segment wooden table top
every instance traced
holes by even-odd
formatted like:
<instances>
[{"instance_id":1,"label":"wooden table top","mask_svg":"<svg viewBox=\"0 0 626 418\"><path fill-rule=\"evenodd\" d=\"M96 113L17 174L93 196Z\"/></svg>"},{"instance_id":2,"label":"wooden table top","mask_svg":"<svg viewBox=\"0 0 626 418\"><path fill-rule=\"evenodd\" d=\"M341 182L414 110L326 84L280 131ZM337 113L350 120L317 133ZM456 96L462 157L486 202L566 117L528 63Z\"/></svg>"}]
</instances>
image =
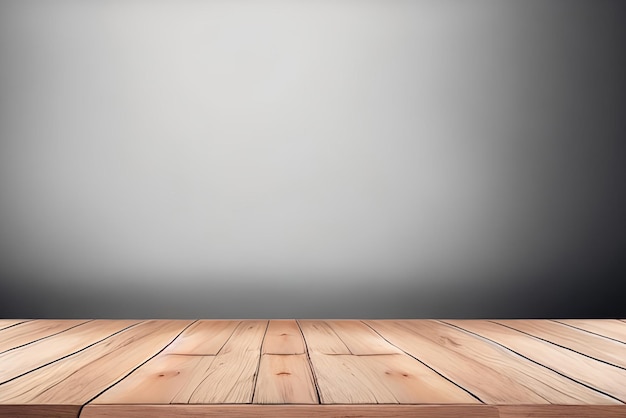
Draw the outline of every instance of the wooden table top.
<instances>
[{"instance_id":1,"label":"wooden table top","mask_svg":"<svg viewBox=\"0 0 626 418\"><path fill-rule=\"evenodd\" d=\"M617 319L589 320L84 320L16 320L0 319L0 416L117 417L283 416L364 417L386 416L407 417L491 417L495 418L580 416L591 417L626 417L626 321Z\"/></svg>"}]
</instances>

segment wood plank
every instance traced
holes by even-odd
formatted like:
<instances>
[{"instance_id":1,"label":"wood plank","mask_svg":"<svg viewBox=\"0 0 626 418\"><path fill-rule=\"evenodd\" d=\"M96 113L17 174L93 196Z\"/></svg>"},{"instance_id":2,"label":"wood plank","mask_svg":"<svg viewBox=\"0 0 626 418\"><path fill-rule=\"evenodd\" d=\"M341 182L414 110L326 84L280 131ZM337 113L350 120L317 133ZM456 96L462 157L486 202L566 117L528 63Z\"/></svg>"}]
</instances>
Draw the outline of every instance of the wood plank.
<instances>
[{"instance_id":1,"label":"wood plank","mask_svg":"<svg viewBox=\"0 0 626 418\"><path fill-rule=\"evenodd\" d=\"M306 320L299 320L298 323L304 336L309 353L328 354L351 354L350 350L328 324L324 321Z\"/></svg>"},{"instance_id":2,"label":"wood plank","mask_svg":"<svg viewBox=\"0 0 626 418\"><path fill-rule=\"evenodd\" d=\"M172 403L180 392L189 388L194 389L201 383L215 356L205 356L166 354L162 353L137 369L133 373L110 388L93 400L92 404L167 404Z\"/></svg>"},{"instance_id":3,"label":"wood plank","mask_svg":"<svg viewBox=\"0 0 626 418\"><path fill-rule=\"evenodd\" d=\"M81 418L143 418L147 417L158 418L172 418L176 417L195 418L215 417L234 418L245 418L249 417L268 418L282 417L301 418L317 417L322 418L423 418L498 418L498 413L496 407L483 405L265 405L261 406L253 405L105 405L93 405L89 404L82 409Z\"/></svg>"},{"instance_id":4,"label":"wood plank","mask_svg":"<svg viewBox=\"0 0 626 418\"><path fill-rule=\"evenodd\" d=\"M418 320L410 321L389 321L365 321L395 345L423 362L489 404L546 404L550 403L571 404L591 403L606 404L619 403L608 397L569 380L524 358L496 345L435 321Z\"/></svg>"},{"instance_id":5,"label":"wood plank","mask_svg":"<svg viewBox=\"0 0 626 418\"><path fill-rule=\"evenodd\" d=\"M310 404L317 404L318 400L314 382L307 356L303 354L287 355L262 354L253 401L258 404L283 404L287 403Z\"/></svg>"},{"instance_id":6,"label":"wood plank","mask_svg":"<svg viewBox=\"0 0 626 418\"><path fill-rule=\"evenodd\" d=\"M113 334L138 323L138 321L124 320L113 321L105 320L98 320L80 325L65 332L4 353L0 354L0 363L2 367L0 371L0 383L4 382L69 355L105 339Z\"/></svg>"},{"instance_id":7,"label":"wood plank","mask_svg":"<svg viewBox=\"0 0 626 418\"><path fill-rule=\"evenodd\" d=\"M189 327L180 335L162 352L92 401L97 404L110 403L143 403L166 404L176 401L179 393L192 393L204 379L216 355L225 345L240 321L213 321L203 320L195 323Z\"/></svg>"},{"instance_id":8,"label":"wood plank","mask_svg":"<svg viewBox=\"0 0 626 418\"><path fill-rule=\"evenodd\" d=\"M501 324L543 339L586 355L621 367L626 368L626 345L615 341L552 321L540 320L498 320L493 322Z\"/></svg>"},{"instance_id":9,"label":"wood plank","mask_svg":"<svg viewBox=\"0 0 626 418\"><path fill-rule=\"evenodd\" d=\"M250 403L252 400L256 375L260 360L260 352L264 335L268 325L268 321L242 321L235 330L232 336L217 355L206 371L199 376L203 380L195 387L189 386L178 393L173 402L178 403Z\"/></svg>"},{"instance_id":10,"label":"wood plank","mask_svg":"<svg viewBox=\"0 0 626 418\"><path fill-rule=\"evenodd\" d=\"M312 353L311 359L319 387L321 402L325 404L393 403L479 403L475 398L412 358L401 354L365 356L345 355L328 355Z\"/></svg>"},{"instance_id":11,"label":"wood plank","mask_svg":"<svg viewBox=\"0 0 626 418\"><path fill-rule=\"evenodd\" d=\"M546 342L492 322L475 320L445 320L449 323L487 338L549 368L557 371L577 381L585 384L624 402L626 398L626 370L618 368Z\"/></svg>"},{"instance_id":12,"label":"wood plank","mask_svg":"<svg viewBox=\"0 0 626 418\"><path fill-rule=\"evenodd\" d=\"M163 354L209 355L216 355L233 333L240 321L220 320L200 320L187 329L171 344L165 349Z\"/></svg>"},{"instance_id":13,"label":"wood plank","mask_svg":"<svg viewBox=\"0 0 626 418\"><path fill-rule=\"evenodd\" d=\"M33 404L37 405L52 404L82 405L104 390L124 377L137 366L148 359L172 341L191 321L149 321L136 325L110 337L74 355L43 367L2 385L0 393L0 404Z\"/></svg>"},{"instance_id":14,"label":"wood plank","mask_svg":"<svg viewBox=\"0 0 626 418\"><path fill-rule=\"evenodd\" d=\"M604 336L621 342L626 344L626 323L616 320L586 320L558 320L557 322L578 328L586 331Z\"/></svg>"},{"instance_id":15,"label":"wood plank","mask_svg":"<svg viewBox=\"0 0 626 418\"><path fill-rule=\"evenodd\" d=\"M36 320L25 322L0 331L0 354L11 349L54 335L86 322L86 320Z\"/></svg>"},{"instance_id":16,"label":"wood plank","mask_svg":"<svg viewBox=\"0 0 626 418\"><path fill-rule=\"evenodd\" d=\"M20 319L0 319L0 330L14 326L22 323L27 322L30 320Z\"/></svg>"},{"instance_id":17,"label":"wood plank","mask_svg":"<svg viewBox=\"0 0 626 418\"><path fill-rule=\"evenodd\" d=\"M263 344L262 354L305 354L305 347L302 335L299 327L295 320L271 320L269 324Z\"/></svg>"},{"instance_id":18,"label":"wood plank","mask_svg":"<svg viewBox=\"0 0 626 418\"><path fill-rule=\"evenodd\" d=\"M363 322L354 320L350 321L345 320L341 321L334 320L326 322L335 332L347 347L353 355L359 355L394 354L403 354L402 351L388 342Z\"/></svg>"}]
</instances>

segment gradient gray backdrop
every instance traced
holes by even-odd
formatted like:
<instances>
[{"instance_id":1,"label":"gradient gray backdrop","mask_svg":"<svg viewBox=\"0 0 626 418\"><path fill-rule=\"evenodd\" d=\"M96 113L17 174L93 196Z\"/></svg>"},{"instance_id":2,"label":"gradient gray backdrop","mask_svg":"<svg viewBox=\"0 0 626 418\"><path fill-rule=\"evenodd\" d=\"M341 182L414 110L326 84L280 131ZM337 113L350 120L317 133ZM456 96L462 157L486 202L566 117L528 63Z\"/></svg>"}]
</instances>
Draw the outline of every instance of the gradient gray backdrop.
<instances>
[{"instance_id":1,"label":"gradient gray backdrop","mask_svg":"<svg viewBox=\"0 0 626 418\"><path fill-rule=\"evenodd\" d=\"M293 317L626 317L626 305L619 286L626 276L626 143L626 3L620 0L144 0L0 0L0 317L202 317L206 318Z\"/></svg>"}]
</instances>

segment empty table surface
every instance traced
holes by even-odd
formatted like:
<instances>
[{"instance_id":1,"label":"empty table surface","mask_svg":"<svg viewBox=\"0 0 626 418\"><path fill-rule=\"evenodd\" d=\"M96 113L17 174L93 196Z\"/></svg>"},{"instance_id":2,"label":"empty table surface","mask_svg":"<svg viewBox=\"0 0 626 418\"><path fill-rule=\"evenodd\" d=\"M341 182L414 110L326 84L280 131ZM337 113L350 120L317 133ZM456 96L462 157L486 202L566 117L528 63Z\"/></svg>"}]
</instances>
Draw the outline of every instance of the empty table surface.
<instances>
[{"instance_id":1,"label":"empty table surface","mask_svg":"<svg viewBox=\"0 0 626 418\"><path fill-rule=\"evenodd\" d=\"M0 319L0 416L117 417L283 416L364 417L386 416L409 417L556 417L561 416L626 417L626 321L617 319L587 320L167 320L39 320Z\"/></svg>"}]
</instances>

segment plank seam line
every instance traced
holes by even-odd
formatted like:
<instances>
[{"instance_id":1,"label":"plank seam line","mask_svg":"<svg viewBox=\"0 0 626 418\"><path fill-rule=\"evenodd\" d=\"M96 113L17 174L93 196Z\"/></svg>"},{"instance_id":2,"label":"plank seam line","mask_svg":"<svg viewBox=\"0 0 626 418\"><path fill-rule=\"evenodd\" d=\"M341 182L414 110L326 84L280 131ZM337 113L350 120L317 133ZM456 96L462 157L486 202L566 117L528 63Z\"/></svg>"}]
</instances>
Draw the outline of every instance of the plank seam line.
<instances>
[{"instance_id":1,"label":"plank seam line","mask_svg":"<svg viewBox=\"0 0 626 418\"><path fill-rule=\"evenodd\" d=\"M220 347L218 351L214 354L210 356L210 357L214 357L213 358L211 362L208 366L208 368L210 368L218 354L220 353L223 348L230 339L234 333L234 332L241 322L242 321L237 321L237 325L234 326L232 332ZM180 393L182 391L185 389L183 385L173 397L172 400L176 399ZM195 389L191 396L190 397L185 404L189 404L191 397L195 391ZM196 356L209 357L208 355L198 355ZM171 400L169 404L174 404ZM206 378L202 380L204 381ZM236 321L231 321L234 322Z\"/></svg>"},{"instance_id":2,"label":"plank seam line","mask_svg":"<svg viewBox=\"0 0 626 418\"><path fill-rule=\"evenodd\" d=\"M134 368L128 373L114 383L110 385L98 393L82 405L80 407L77 414L77 418L80 418L80 416L84 407L91 402L108 390L125 379L130 375L149 361L154 358L162 352L170 345L186 330L192 325L199 320L196 319L183 328L173 339L152 356Z\"/></svg>"},{"instance_id":3,"label":"plank seam line","mask_svg":"<svg viewBox=\"0 0 626 418\"><path fill-rule=\"evenodd\" d=\"M456 382L447 377L415 356L407 352L394 344L386 338L379 332L369 324L363 321L360 321L370 328L386 341L393 346L397 348L404 353L410 357L416 360L426 367L434 372L446 380L450 382L464 391L483 404L487 404L476 395Z\"/></svg>"},{"instance_id":4,"label":"plank seam line","mask_svg":"<svg viewBox=\"0 0 626 418\"><path fill-rule=\"evenodd\" d=\"M65 355L59 358L30 370L0 383L2 385L24 376L45 367L69 357L73 356L79 353L116 335L142 323L144 321L142 321L132 324L103 338L88 345L74 352Z\"/></svg>"},{"instance_id":5,"label":"plank seam line","mask_svg":"<svg viewBox=\"0 0 626 418\"><path fill-rule=\"evenodd\" d=\"M615 341L622 344L626 344L626 342L601 334L581 328L556 320L552 320L552 321L572 328L588 333L592 334L611 340Z\"/></svg>"},{"instance_id":6,"label":"plank seam line","mask_svg":"<svg viewBox=\"0 0 626 418\"><path fill-rule=\"evenodd\" d=\"M611 363L605 360L596 358L592 356L578 351L571 348L551 341L535 335L528 333L498 322L489 320L488 322L492 322L501 326L509 328L513 330L524 334L542 341L552 344L561 348L566 349L573 352L591 359L620 369L626 370L626 367Z\"/></svg>"},{"instance_id":7,"label":"plank seam line","mask_svg":"<svg viewBox=\"0 0 626 418\"><path fill-rule=\"evenodd\" d=\"M570 380L574 382L611 398L618 401L623 404L626 403L620 399L614 396L599 389L577 380L560 372L521 354L514 350L504 345L497 342L486 337L463 328L446 322L442 320L439 322L445 323L446 325L454 327L488 341L516 354L540 366L552 371L557 374Z\"/></svg>"},{"instance_id":8,"label":"plank seam line","mask_svg":"<svg viewBox=\"0 0 626 418\"><path fill-rule=\"evenodd\" d=\"M2 331L6 329L14 327L18 325L24 324L24 323L32 321L32 320L28 319L30 320L25 320L21 322L16 323L5 327L4 328L0 328L0 331Z\"/></svg>"},{"instance_id":9,"label":"plank seam line","mask_svg":"<svg viewBox=\"0 0 626 418\"><path fill-rule=\"evenodd\" d=\"M66 329L57 332L37 339L11 348L0 352L0 354L4 354L5 353L34 343L60 334L82 325L86 324L93 321L93 319L91 319L86 321L70 327Z\"/></svg>"},{"instance_id":10,"label":"plank seam line","mask_svg":"<svg viewBox=\"0 0 626 418\"><path fill-rule=\"evenodd\" d=\"M262 360L263 352L263 348L268 329L269 329L270 320L268 320L266 326L261 344L260 343L259 354L259 360L257 363L257 367L255 372L254 377L252 392L251 403L254 403L259 372L260 368L260 364Z\"/></svg>"},{"instance_id":11,"label":"plank seam line","mask_svg":"<svg viewBox=\"0 0 626 418\"><path fill-rule=\"evenodd\" d=\"M213 360L210 366L208 367L210 368L221 352L222 350L231 339L232 337L243 322L244 321L239 321L237 325L234 327L233 331L229 336L225 342L214 356ZM189 397L189 398L186 403L190 404L193 397L203 383L205 381L208 379L209 375L207 375L199 382L197 387L193 390Z\"/></svg>"},{"instance_id":12,"label":"plank seam line","mask_svg":"<svg viewBox=\"0 0 626 418\"><path fill-rule=\"evenodd\" d=\"M329 321L323 321L328 327L337 337L343 344L349 352L350 354L348 355L354 355L354 354L350 348L331 324ZM335 354L339 354L337 353L332 353Z\"/></svg>"},{"instance_id":13,"label":"plank seam line","mask_svg":"<svg viewBox=\"0 0 626 418\"><path fill-rule=\"evenodd\" d=\"M296 322L304 343L306 357L310 368L316 393L317 402L321 405L321 398L319 386L317 377L311 360L308 345L298 319Z\"/></svg>"}]
</instances>

